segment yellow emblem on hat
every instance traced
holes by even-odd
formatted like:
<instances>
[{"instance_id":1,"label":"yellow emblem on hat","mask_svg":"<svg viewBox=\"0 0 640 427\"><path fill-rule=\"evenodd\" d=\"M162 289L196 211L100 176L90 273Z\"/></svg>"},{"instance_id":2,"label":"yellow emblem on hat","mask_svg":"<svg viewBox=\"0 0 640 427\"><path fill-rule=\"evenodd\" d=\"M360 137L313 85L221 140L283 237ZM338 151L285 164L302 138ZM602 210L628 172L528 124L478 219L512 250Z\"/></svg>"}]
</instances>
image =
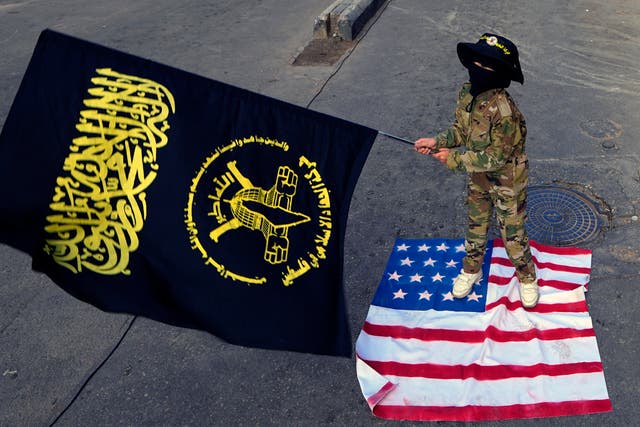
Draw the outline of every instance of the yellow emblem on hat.
<instances>
[{"instance_id":1,"label":"yellow emblem on hat","mask_svg":"<svg viewBox=\"0 0 640 427\"><path fill-rule=\"evenodd\" d=\"M493 47L494 46L502 50L505 55L510 55L511 51L503 44L499 42L498 38L495 36L493 36L484 35L480 37L480 40L485 40L487 44Z\"/></svg>"}]
</instances>

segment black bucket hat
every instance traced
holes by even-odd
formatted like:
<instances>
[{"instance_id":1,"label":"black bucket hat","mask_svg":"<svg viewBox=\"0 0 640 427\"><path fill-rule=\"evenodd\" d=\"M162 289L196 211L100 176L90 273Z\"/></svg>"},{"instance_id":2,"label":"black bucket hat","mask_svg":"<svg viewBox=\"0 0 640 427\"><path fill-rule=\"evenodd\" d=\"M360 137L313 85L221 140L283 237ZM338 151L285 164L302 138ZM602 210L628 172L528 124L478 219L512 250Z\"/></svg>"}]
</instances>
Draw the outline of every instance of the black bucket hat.
<instances>
[{"instance_id":1,"label":"black bucket hat","mask_svg":"<svg viewBox=\"0 0 640 427\"><path fill-rule=\"evenodd\" d=\"M480 38L478 42L474 43L458 43L457 48L458 57L464 66L468 68L474 61L485 62L489 61L487 65L497 66L507 73L511 80L524 84L524 79L520 65L519 60L518 52L515 44L506 38L495 34L485 33Z\"/></svg>"}]
</instances>

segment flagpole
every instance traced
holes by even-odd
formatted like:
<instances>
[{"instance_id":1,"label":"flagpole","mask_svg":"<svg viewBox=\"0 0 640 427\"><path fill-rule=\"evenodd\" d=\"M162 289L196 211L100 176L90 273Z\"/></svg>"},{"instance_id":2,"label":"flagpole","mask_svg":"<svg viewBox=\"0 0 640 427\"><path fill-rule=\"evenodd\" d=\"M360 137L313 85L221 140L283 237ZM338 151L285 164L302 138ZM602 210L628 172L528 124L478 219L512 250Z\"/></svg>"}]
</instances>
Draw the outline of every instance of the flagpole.
<instances>
[{"instance_id":1,"label":"flagpole","mask_svg":"<svg viewBox=\"0 0 640 427\"><path fill-rule=\"evenodd\" d=\"M408 139L397 136L378 130L378 134L381 135L385 136L389 138L394 139L398 141L403 142L407 144L414 145L414 141L408 140Z\"/></svg>"},{"instance_id":2,"label":"flagpole","mask_svg":"<svg viewBox=\"0 0 640 427\"><path fill-rule=\"evenodd\" d=\"M378 130L378 134L381 135L385 136L392 139L414 146L415 145L414 141L394 135L381 131ZM433 154L438 152L440 150L433 148L431 148L428 154Z\"/></svg>"}]
</instances>

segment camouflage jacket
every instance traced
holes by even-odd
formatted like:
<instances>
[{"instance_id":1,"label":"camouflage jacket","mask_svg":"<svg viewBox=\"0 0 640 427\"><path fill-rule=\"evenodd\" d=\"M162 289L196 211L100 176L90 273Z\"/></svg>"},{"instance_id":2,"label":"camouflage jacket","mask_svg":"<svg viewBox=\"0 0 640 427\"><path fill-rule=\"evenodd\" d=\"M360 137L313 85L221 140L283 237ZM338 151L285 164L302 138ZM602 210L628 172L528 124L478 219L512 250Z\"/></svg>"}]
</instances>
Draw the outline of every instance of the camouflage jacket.
<instances>
[{"instance_id":1,"label":"camouflage jacket","mask_svg":"<svg viewBox=\"0 0 640 427\"><path fill-rule=\"evenodd\" d=\"M450 128L436 136L436 148L443 148L465 147L466 151L452 150L447 162L447 168L467 172L486 172L489 178L511 178L506 181L514 180L510 165L515 162L526 168L525 142L526 136L526 126L524 118L511 97L504 89L494 89L481 93L474 98L469 92L471 83L465 83L459 93L455 113L455 120ZM509 186L507 182L502 183Z\"/></svg>"}]
</instances>

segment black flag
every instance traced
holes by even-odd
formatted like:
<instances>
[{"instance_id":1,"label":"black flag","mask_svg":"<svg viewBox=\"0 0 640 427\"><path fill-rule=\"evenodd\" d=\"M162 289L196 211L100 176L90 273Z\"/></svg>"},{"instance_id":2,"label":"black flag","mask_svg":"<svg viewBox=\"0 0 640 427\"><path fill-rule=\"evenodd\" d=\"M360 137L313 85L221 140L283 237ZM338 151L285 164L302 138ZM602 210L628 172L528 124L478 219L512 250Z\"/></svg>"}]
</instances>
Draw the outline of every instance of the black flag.
<instances>
[{"instance_id":1,"label":"black flag","mask_svg":"<svg viewBox=\"0 0 640 427\"><path fill-rule=\"evenodd\" d=\"M348 209L353 189L377 131L98 45L46 30L39 40L0 137L0 199L0 240L32 255L34 269L44 272L67 292L106 311L130 313L181 326L204 329L232 343L246 346L348 356L352 352L342 289L343 242Z\"/></svg>"}]
</instances>

